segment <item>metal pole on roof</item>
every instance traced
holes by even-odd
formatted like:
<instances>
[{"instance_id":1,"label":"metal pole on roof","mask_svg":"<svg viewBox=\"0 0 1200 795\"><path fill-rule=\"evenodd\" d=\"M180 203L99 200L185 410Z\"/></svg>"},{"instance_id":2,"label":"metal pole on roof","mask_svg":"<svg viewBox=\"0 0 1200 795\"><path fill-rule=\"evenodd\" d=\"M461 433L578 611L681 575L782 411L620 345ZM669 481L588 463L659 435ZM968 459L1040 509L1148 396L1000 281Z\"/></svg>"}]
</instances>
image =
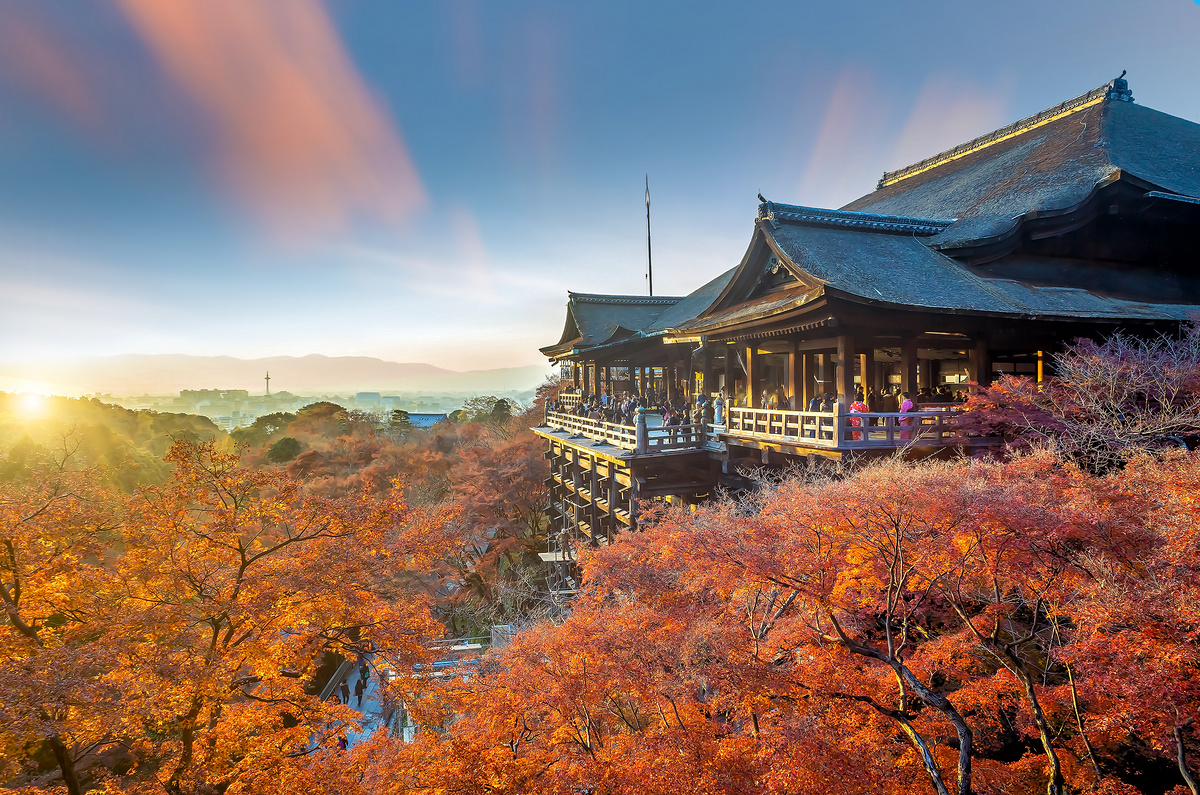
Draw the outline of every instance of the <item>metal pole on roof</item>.
<instances>
[{"instance_id":1,"label":"metal pole on roof","mask_svg":"<svg viewBox=\"0 0 1200 795\"><path fill-rule=\"evenodd\" d=\"M649 290L649 295L653 297L652 259L651 234L650 217L650 195L648 185L648 173L646 176L646 190L645 195L647 219L647 235L648 257L648 269L647 274Z\"/></svg>"}]
</instances>

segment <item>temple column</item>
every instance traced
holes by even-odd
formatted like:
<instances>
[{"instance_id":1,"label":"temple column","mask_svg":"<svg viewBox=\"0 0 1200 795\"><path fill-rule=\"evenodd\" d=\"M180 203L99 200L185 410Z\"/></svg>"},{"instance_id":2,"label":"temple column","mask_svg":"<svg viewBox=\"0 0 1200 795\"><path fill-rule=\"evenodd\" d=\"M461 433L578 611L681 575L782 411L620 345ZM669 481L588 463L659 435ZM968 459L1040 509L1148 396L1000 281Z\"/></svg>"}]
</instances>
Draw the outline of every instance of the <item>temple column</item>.
<instances>
[{"instance_id":1,"label":"temple column","mask_svg":"<svg viewBox=\"0 0 1200 795\"><path fill-rule=\"evenodd\" d=\"M725 345L726 374L725 379L726 398L730 405L734 404L738 398L736 387L737 382L741 374L741 368L738 361L737 350L737 343L730 342Z\"/></svg>"},{"instance_id":2,"label":"temple column","mask_svg":"<svg viewBox=\"0 0 1200 795\"><path fill-rule=\"evenodd\" d=\"M975 340L974 347L970 353L969 368L969 379L982 386L987 386L991 379L990 375L991 367L988 344L986 339Z\"/></svg>"},{"instance_id":3,"label":"temple column","mask_svg":"<svg viewBox=\"0 0 1200 795\"><path fill-rule=\"evenodd\" d=\"M813 354L813 361L815 372L815 377L813 383L815 391L815 395L822 395L831 390L830 366L831 364L829 355L823 353Z\"/></svg>"},{"instance_id":4,"label":"temple column","mask_svg":"<svg viewBox=\"0 0 1200 795\"><path fill-rule=\"evenodd\" d=\"M752 342L745 348L747 406L753 408L762 408L761 401L756 385L760 372L760 364L758 350L756 343Z\"/></svg>"},{"instance_id":5,"label":"temple column","mask_svg":"<svg viewBox=\"0 0 1200 795\"><path fill-rule=\"evenodd\" d=\"M838 335L837 340L838 365L836 378L837 400L845 406L852 402L855 394L854 375L854 360L858 356L855 337L849 335Z\"/></svg>"},{"instance_id":6,"label":"temple column","mask_svg":"<svg viewBox=\"0 0 1200 795\"><path fill-rule=\"evenodd\" d=\"M860 367L860 382L862 390L865 396L868 389L875 386L874 342L872 341L866 345L867 351L859 353Z\"/></svg>"},{"instance_id":7,"label":"temple column","mask_svg":"<svg viewBox=\"0 0 1200 795\"><path fill-rule=\"evenodd\" d=\"M714 390L713 371L713 359L711 346L705 342L702 352L701 379L701 387L700 394L710 396Z\"/></svg>"},{"instance_id":8,"label":"temple column","mask_svg":"<svg viewBox=\"0 0 1200 795\"><path fill-rule=\"evenodd\" d=\"M664 366L663 370L664 376L664 391L667 402L674 403L676 388L675 390L676 368L674 364Z\"/></svg>"},{"instance_id":9,"label":"temple column","mask_svg":"<svg viewBox=\"0 0 1200 795\"><path fill-rule=\"evenodd\" d=\"M577 362L572 362L572 373L573 387L577 390L581 388L580 371L581 365Z\"/></svg>"},{"instance_id":10,"label":"temple column","mask_svg":"<svg viewBox=\"0 0 1200 795\"><path fill-rule=\"evenodd\" d=\"M918 359L918 389L932 389L933 383L933 360L925 359Z\"/></svg>"},{"instance_id":11,"label":"temple column","mask_svg":"<svg viewBox=\"0 0 1200 795\"><path fill-rule=\"evenodd\" d=\"M901 391L915 394L917 390L917 341L915 337L908 337L901 344Z\"/></svg>"},{"instance_id":12,"label":"temple column","mask_svg":"<svg viewBox=\"0 0 1200 795\"><path fill-rule=\"evenodd\" d=\"M798 350L794 342L788 357L788 387L791 398L791 409L796 410L802 410L806 407L805 388L805 364L806 356Z\"/></svg>"},{"instance_id":13,"label":"temple column","mask_svg":"<svg viewBox=\"0 0 1200 795\"><path fill-rule=\"evenodd\" d=\"M1045 351L1037 350L1037 383L1040 385L1045 383L1048 375L1048 358Z\"/></svg>"}]
</instances>

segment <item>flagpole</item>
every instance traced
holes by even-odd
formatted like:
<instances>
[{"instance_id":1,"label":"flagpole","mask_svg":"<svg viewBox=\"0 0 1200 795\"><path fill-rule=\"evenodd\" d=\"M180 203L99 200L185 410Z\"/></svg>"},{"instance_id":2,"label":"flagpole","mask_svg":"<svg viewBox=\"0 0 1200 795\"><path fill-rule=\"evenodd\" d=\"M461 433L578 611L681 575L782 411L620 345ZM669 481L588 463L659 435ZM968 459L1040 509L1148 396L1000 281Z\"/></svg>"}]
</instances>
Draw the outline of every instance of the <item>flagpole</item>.
<instances>
[{"instance_id":1,"label":"flagpole","mask_svg":"<svg viewBox=\"0 0 1200 795\"><path fill-rule=\"evenodd\" d=\"M650 197L648 185L648 173L646 176L646 191L645 196L646 202L647 224L647 239L648 269L647 274L649 290L649 295L653 296L652 256L650 216Z\"/></svg>"}]
</instances>

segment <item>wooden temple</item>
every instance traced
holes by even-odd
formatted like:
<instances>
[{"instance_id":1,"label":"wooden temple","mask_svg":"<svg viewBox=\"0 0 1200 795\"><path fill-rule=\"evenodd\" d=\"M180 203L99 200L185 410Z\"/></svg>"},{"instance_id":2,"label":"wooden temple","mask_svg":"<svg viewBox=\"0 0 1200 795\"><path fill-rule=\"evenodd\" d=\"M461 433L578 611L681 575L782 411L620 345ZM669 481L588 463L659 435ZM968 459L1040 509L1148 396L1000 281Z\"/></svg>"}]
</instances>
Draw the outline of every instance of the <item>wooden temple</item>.
<instances>
[{"instance_id":1,"label":"wooden temple","mask_svg":"<svg viewBox=\"0 0 1200 795\"><path fill-rule=\"evenodd\" d=\"M679 402L701 395L724 398L723 416L706 427L690 428L691 446L638 450L637 439L604 441L605 427L581 427L580 418L556 413L538 430L548 441L553 472L551 511L555 525L594 538L594 529L633 526L637 499L669 495L682 500L702 500L738 462L785 463L907 446L952 447L971 442L955 435L950 411L918 411L915 427L894 415L874 415L854 425L845 414L856 389L896 387L906 392L987 382L1002 372L1043 380L1050 372L1052 354L1077 337L1102 337L1119 330L1139 335L1173 334L1200 311L1200 263L1192 239L1200 224L1200 125L1136 104L1126 81L1119 78L1081 96L897 171L885 173L874 191L836 211L761 200L748 247L740 262L687 296L669 298L569 293L563 336L541 351L567 374L581 395L633 392ZM814 395L837 396L832 415L804 411Z\"/></svg>"}]
</instances>

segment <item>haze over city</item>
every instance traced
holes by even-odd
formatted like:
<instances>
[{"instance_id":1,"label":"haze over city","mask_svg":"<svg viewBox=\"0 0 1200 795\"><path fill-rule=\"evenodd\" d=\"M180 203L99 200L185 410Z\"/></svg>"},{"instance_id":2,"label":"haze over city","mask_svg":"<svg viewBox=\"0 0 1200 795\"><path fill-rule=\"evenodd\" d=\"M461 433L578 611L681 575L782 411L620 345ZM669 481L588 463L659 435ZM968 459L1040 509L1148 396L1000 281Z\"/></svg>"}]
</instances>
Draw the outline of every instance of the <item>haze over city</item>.
<instances>
[{"instance_id":1,"label":"haze over city","mask_svg":"<svg viewBox=\"0 0 1200 795\"><path fill-rule=\"evenodd\" d=\"M749 235L759 192L778 201L833 208L871 190L881 174L1099 85L1127 69L1137 101L1184 118L1199 119L1200 6L1188 1L967 4L952 2L776 5L620 2L591 5L541 3L229 2L131 0L66 6L16 0L5 4L0 46L0 348L8 388L20 388L18 365L130 354L265 356L356 355L466 370L546 364L536 349L558 338L567 290L610 293L646 292L644 179L649 175L653 212L655 293L681 295L738 262Z\"/></svg>"}]
</instances>

